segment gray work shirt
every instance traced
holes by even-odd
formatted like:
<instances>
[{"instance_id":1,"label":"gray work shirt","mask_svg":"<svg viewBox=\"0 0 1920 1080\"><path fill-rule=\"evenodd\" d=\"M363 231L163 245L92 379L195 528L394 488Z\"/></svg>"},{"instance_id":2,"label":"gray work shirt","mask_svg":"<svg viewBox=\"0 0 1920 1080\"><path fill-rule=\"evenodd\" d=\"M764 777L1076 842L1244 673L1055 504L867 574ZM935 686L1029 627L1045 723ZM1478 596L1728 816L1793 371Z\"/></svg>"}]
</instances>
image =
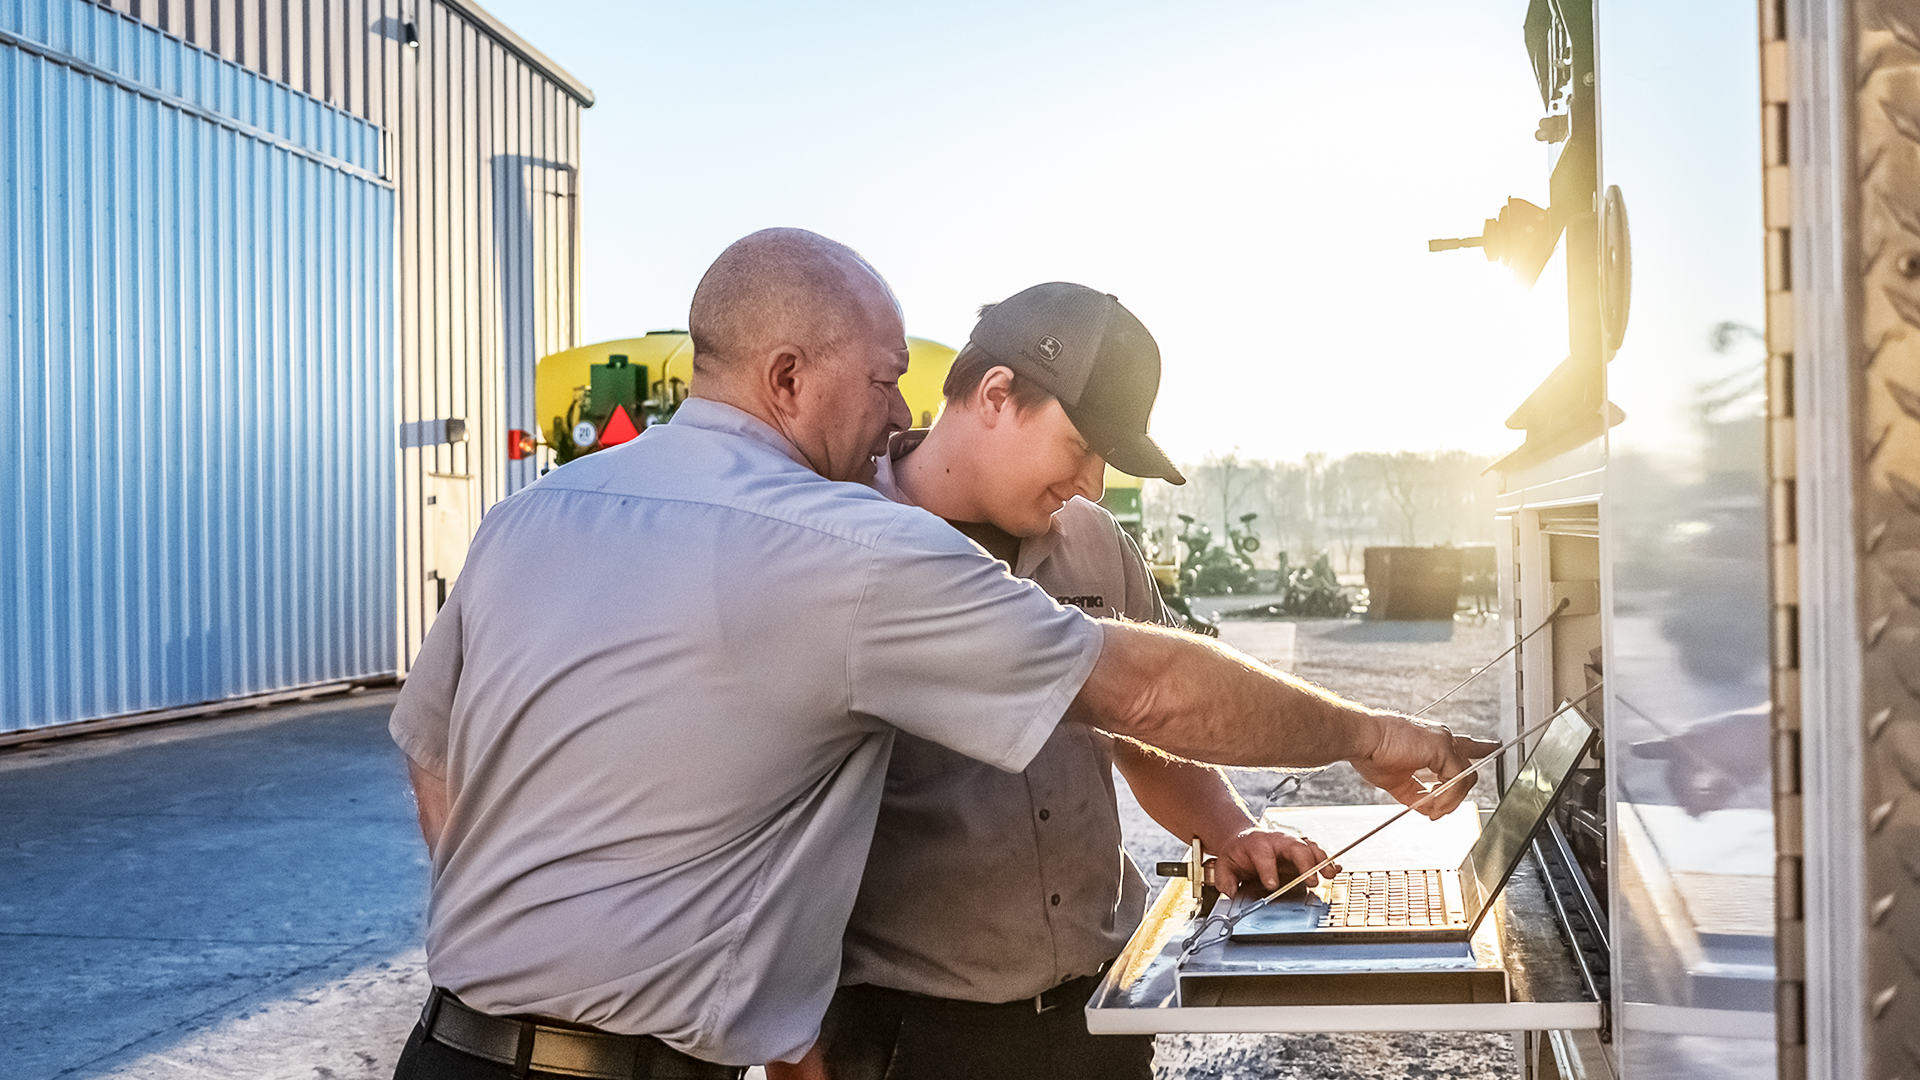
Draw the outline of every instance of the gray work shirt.
<instances>
[{"instance_id":1,"label":"gray work shirt","mask_svg":"<svg viewBox=\"0 0 1920 1080\"><path fill-rule=\"evenodd\" d=\"M903 733L896 739L875 837L848 931L841 980L844 985L867 983L941 997L996 1003L1030 997L1073 977L1092 973L1118 954L1144 914L1145 882L1123 848L1115 797L1110 737L1080 724L1060 725L1022 774L999 772L935 743ZM1138 547L1106 510L1077 497L1055 515L1048 533L1021 541L1015 570L1059 599L1098 616L1171 623ZM875 486L897 498L890 461L883 459ZM896 453L912 441L896 438Z\"/></svg>"},{"instance_id":2,"label":"gray work shirt","mask_svg":"<svg viewBox=\"0 0 1920 1080\"><path fill-rule=\"evenodd\" d=\"M873 830L895 726L1002 769L1020 770L1047 739L1098 659L1099 624L1019 580L940 520L859 485L827 481L808 470L778 432L737 409L697 398L629 444L567 464L490 510L395 707L390 730L409 756L446 776L453 807L435 856L427 949L432 980L489 1014L540 1014L626 1034L650 1034L702 1059L738 1065L796 1056L812 1042L839 972L841 939Z\"/></svg>"}]
</instances>

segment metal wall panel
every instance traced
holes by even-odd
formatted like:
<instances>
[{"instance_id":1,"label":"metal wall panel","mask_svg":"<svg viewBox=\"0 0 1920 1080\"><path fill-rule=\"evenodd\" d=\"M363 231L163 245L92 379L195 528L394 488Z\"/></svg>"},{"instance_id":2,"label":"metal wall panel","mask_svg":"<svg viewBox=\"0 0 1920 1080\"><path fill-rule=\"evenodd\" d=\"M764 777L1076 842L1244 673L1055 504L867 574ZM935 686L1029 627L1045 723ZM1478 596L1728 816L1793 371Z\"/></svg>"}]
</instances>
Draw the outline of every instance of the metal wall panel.
<instances>
[{"instance_id":1,"label":"metal wall panel","mask_svg":"<svg viewBox=\"0 0 1920 1080\"><path fill-rule=\"evenodd\" d=\"M447 565L452 546L440 532L461 526L438 508L449 483L467 483L468 533L488 507L537 477L537 460L508 461L507 431L534 429L532 375L538 357L579 344L578 227L579 110L591 100L586 91L471 5L442 3L421 6L415 48L377 37L394 61L368 97L369 114L382 115L394 138L402 221L399 419L407 421L462 417L471 433L466 442L403 451L401 474L402 562L399 571L403 643L409 660L457 567ZM405 17L396 3L382 18L396 19L404 36Z\"/></svg>"},{"instance_id":2,"label":"metal wall panel","mask_svg":"<svg viewBox=\"0 0 1920 1080\"><path fill-rule=\"evenodd\" d=\"M393 666L404 671L429 627L463 548L486 508L538 476L538 460L508 461L507 431L533 428L532 375L536 358L579 344L579 112L593 101L588 89L474 3L459 0L99 0L112 8L378 126L396 196L395 412L386 443L395 448L396 558L385 579L394 602L397 649ZM398 424L447 419L464 420L467 442L400 448ZM447 499L467 508L460 514L446 513Z\"/></svg>"},{"instance_id":3,"label":"metal wall panel","mask_svg":"<svg viewBox=\"0 0 1920 1080\"><path fill-rule=\"evenodd\" d=\"M0 488L0 729L15 730L242 696L393 671L395 610L391 592L366 584L389 579L394 561L393 189L381 177L381 135L375 127L107 9L76 0L0 0L0 390L0 429L12 445Z\"/></svg>"}]
</instances>

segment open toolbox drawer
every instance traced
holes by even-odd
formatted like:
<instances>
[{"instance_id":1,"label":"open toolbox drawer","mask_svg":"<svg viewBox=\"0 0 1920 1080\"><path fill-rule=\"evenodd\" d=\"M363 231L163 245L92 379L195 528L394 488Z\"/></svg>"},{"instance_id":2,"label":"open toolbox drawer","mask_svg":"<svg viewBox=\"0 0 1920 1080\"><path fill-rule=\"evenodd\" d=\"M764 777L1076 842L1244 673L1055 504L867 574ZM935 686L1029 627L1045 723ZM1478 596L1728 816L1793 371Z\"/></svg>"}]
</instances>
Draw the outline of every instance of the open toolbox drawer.
<instances>
[{"instance_id":1,"label":"open toolbox drawer","mask_svg":"<svg viewBox=\"0 0 1920 1080\"><path fill-rule=\"evenodd\" d=\"M1176 963L1199 912L1187 881L1174 881L1160 890L1145 920L1087 1005L1088 1027L1094 1033L1589 1030L1602 1027L1602 1007L1582 983L1571 949L1561 934L1531 856L1518 869L1471 943L1444 947L1320 945L1303 948L1220 943L1199 950L1184 970ZM1463 812L1436 823L1411 815L1353 852L1350 869L1431 865L1438 851L1463 856L1478 831L1479 818ZM1269 811L1269 821L1308 833L1330 851L1376 824L1394 809L1389 806L1295 808Z\"/></svg>"}]
</instances>

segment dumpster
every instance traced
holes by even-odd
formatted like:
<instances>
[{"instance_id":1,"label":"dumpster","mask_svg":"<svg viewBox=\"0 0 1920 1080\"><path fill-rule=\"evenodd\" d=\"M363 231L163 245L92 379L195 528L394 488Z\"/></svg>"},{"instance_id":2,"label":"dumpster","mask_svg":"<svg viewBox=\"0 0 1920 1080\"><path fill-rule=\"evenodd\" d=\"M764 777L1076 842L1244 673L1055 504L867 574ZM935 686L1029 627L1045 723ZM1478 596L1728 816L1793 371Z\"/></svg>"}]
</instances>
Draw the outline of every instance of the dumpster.
<instances>
[{"instance_id":1,"label":"dumpster","mask_svg":"<svg viewBox=\"0 0 1920 1080\"><path fill-rule=\"evenodd\" d=\"M1457 607L1462 578L1462 550L1452 547L1369 547L1364 550L1364 574L1370 597L1368 616L1370 620L1412 621L1451 620Z\"/></svg>"}]
</instances>

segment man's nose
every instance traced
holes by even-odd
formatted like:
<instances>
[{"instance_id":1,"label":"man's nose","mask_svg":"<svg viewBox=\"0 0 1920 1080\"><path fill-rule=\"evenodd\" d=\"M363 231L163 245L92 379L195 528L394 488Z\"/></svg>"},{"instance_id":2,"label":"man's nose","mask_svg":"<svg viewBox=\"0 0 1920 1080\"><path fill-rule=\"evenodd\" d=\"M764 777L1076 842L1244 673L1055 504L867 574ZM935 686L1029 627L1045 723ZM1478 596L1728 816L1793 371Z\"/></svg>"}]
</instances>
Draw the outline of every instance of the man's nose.
<instances>
[{"instance_id":1,"label":"man's nose","mask_svg":"<svg viewBox=\"0 0 1920 1080\"><path fill-rule=\"evenodd\" d=\"M903 431L912 428L913 415L897 385L892 388L888 409L888 419L889 431Z\"/></svg>"},{"instance_id":2,"label":"man's nose","mask_svg":"<svg viewBox=\"0 0 1920 1080\"><path fill-rule=\"evenodd\" d=\"M1103 458L1090 453L1076 478L1076 493L1091 502L1099 502L1104 494L1104 481L1105 463Z\"/></svg>"}]
</instances>

